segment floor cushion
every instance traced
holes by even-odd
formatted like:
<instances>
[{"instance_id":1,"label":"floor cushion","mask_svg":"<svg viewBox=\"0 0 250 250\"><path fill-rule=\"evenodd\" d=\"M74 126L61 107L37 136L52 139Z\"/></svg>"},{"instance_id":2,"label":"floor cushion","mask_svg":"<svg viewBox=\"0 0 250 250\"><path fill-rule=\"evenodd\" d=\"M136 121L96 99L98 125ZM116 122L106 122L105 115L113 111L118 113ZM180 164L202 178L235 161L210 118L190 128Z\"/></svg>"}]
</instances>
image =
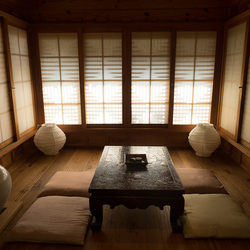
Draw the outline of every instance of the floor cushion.
<instances>
[{"instance_id":1,"label":"floor cushion","mask_svg":"<svg viewBox=\"0 0 250 250\"><path fill-rule=\"evenodd\" d=\"M86 233L91 216L89 209L89 198L83 197L55 196L39 197L31 206L12 229L10 236L9 241L25 241L29 242L52 243L72 244L83 245Z\"/></svg>"},{"instance_id":2,"label":"floor cushion","mask_svg":"<svg viewBox=\"0 0 250 250\"><path fill-rule=\"evenodd\" d=\"M229 194L185 194L184 197L185 201L185 205L184 214L180 218L182 222L183 227L184 238L250 238L250 220L245 214L241 206L236 203Z\"/></svg>"},{"instance_id":3,"label":"floor cushion","mask_svg":"<svg viewBox=\"0 0 250 250\"><path fill-rule=\"evenodd\" d=\"M38 197L55 195L60 196L76 196L89 197L90 195L88 191L91 182L95 172L93 171L72 172L66 171L59 171L54 174L54 175L50 180L45 186L38 196Z\"/></svg>"},{"instance_id":4,"label":"floor cushion","mask_svg":"<svg viewBox=\"0 0 250 250\"><path fill-rule=\"evenodd\" d=\"M189 194L190 193L222 193L227 194L227 192L223 186L219 181L211 170L205 169L185 168L176 168L178 174L185 189L185 193Z\"/></svg>"}]
</instances>

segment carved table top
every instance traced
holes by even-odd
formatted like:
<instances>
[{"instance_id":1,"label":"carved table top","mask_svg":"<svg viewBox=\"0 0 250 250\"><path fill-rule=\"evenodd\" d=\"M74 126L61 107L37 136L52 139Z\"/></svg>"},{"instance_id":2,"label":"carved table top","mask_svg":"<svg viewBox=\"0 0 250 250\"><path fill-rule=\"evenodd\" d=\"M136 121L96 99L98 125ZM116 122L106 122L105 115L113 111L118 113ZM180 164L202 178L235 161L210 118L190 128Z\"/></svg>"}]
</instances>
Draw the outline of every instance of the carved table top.
<instances>
[{"instance_id":1,"label":"carved table top","mask_svg":"<svg viewBox=\"0 0 250 250\"><path fill-rule=\"evenodd\" d=\"M89 189L90 193L99 195L133 195L148 196L152 195L161 196L178 196L185 193L184 188L174 166L168 151L166 147L138 146L106 146L103 152L99 163ZM126 166L124 158L124 154L146 154L148 164L144 167Z\"/></svg>"}]
</instances>

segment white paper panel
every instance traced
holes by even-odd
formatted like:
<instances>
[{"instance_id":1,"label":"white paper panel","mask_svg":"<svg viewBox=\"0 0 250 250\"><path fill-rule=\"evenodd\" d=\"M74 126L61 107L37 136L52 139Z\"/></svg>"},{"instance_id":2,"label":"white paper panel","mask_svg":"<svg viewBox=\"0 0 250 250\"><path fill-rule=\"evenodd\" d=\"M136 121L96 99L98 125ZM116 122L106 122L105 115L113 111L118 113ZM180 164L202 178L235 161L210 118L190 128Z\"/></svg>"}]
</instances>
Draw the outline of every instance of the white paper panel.
<instances>
[{"instance_id":1,"label":"white paper panel","mask_svg":"<svg viewBox=\"0 0 250 250\"><path fill-rule=\"evenodd\" d=\"M11 54L18 54L20 53L19 46L18 29L14 27L10 26L8 26L9 40L10 44L10 48Z\"/></svg>"},{"instance_id":2,"label":"white paper panel","mask_svg":"<svg viewBox=\"0 0 250 250\"><path fill-rule=\"evenodd\" d=\"M245 37L245 33L246 23L237 26L229 29L227 37L227 47L225 63L225 73L223 90L222 99L222 106L220 126L229 132L233 135L235 134L236 126L236 122L238 109L239 87L241 83L243 57Z\"/></svg>"},{"instance_id":3,"label":"white paper panel","mask_svg":"<svg viewBox=\"0 0 250 250\"><path fill-rule=\"evenodd\" d=\"M47 57L58 56L59 54L58 36L59 35L52 33L53 34L48 34L44 33L46 34L39 34L39 42L40 56L43 57Z\"/></svg>"},{"instance_id":4,"label":"white paper panel","mask_svg":"<svg viewBox=\"0 0 250 250\"><path fill-rule=\"evenodd\" d=\"M29 58L26 56L21 56L21 62L22 76L22 80L25 81L29 81L30 79L30 71Z\"/></svg>"},{"instance_id":5,"label":"white paper panel","mask_svg":"<svg viewBox=\"0 0 250 250\"><path fill-rule=\"evenodd\" d=\"M77 57L78 55L78 43L77 34L70 34L64 33L66 34L59 34L59 41L60 55L61 57L66 56L68 56L73 57L73 56Z\"/></svg>"},{"instance_id":6,"label":"white paper panel","mask_svg":"<svg viewBox=\"0 0 250 250\"><path fill-rule=\"evenodd\" d=\"M214 68L216 45L216 32L177 32L176 64L175 77L174 106L173 124L195 124L203 122L208 123L210 122L210 118L214 73Z\"/></svg>"},{"instance_id":7,"label":"white paper panel","mask_svg":"<svg viewBox=\"0 0 250 250\"><path fill-rule=\"evenodd\" d=\"M17 109L24 108L25 106L25 99L24 92L23 83L15 83L15 89L16 105Z\"/></svg>"},{"instance_id":8,"label":"white paper panel","mask_svg":"<svg viewBox=\"0 0 250 250\"><path fill-rule=\"evenodd\" d=\"M72 103L79 104L80 104L80 87L78 82L63 82L62 85L62 91L63 103L68 103L74 104Z\"/></svg>"},{"instance_id":9,"label":"white paper panel","mask_svg":"<svg viewBox=\"0 0 250 250\"><path fill-rule=\"evenodd\" d=\"M9 95L7 83L0 83L0 116L3 113L9 112L10 108L9 101Z\"/></svg>"},{"instance_id":10,"label":"white paper panel","mask_svg":"<svg viewBox=\"0 0 250 250\"><path fill-rule=\"evenodd\" d=\"M29 56L28 55L28 50L27 35L26 31L19 29L18 28L19 38L20 54L23 55Z\"/></svg>"},{"instance_id":11,"label":"white paper panel","mask_svg":"<svg viewBox=\"0 0 250 250\"><path fill-rule=\"evenodd\" d=\"M7 82L6 68L5 65L5 57L3 53L0 53L0 83L4 83Z\"/></svg>"},{"instance_id":12,"label":"white paper panel","mask_svg":"<svg viewBox=\"0 0 250 250\"><path fill-rule=\"evenodd\" d=\"M9 139L12 137L13 137L12 125L12 121L10 112L9 112L0 115L0 131L1 129L0 136L0 143Z\"/></svg>"},{"instance_id":13,"label":"white paper panel","mask_svg":"<svg viewBox=\"0 0 250 250\"><path fill-rule=\"evenodd\" d=\"M23 133L24 132L28 129L26 117L26 112L25 108L21 108L23 109L18 109L17 111L18 121L19 133Z\"/></svg>"},{"instance_id":14,"label":"white paper panel","mask_svg":"<svg viewBox=\"0 0 250 250\"><path fill-rule=\"evenodd\" d=\"M103 47L102 34L100 33L83 33L83 45L84 57L86 56L90 57L95 56L102 56L102 45Z\"/></svg>"},{"instance_id":15,"label":"white paper panel","mask_svg":"<svg viewBox=\"0 0 250 250\"><path fill-rule=\"evenodd\" d=\"M20 56L16 55L12 55L11 58L12 64L13 74L13 78L15 83L17 82L21 82L22 80L22 75L21 60Z\"/></svg>"}]
</instances>

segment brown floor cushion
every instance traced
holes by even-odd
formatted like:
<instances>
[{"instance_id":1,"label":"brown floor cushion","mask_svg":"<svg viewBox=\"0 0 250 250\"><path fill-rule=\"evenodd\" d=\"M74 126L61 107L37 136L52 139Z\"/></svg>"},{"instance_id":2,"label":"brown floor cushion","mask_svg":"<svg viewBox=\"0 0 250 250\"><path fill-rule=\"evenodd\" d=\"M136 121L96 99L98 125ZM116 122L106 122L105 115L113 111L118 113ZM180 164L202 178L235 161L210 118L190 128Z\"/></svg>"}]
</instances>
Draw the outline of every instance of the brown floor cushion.
<instances>
[{"instance_id":1,"label":"brown floor cushion","mask_svg":"<svg viewBox=\"0 0 250 250\"><path fill-rule=\"evenodd\" d=\"M226 194L185 194L184 197L185 201L185 205L184 214L180 217L183 225L183 232L185 238L250 238L250 220L245 214L241 206L234 201L230 195Z\"/></svg>"},{"instance_id":2,"label":"brown floor cushion","mask_svg":"<svg viewBox=\"0 0 250 250\"><path fill-rule=\"evenodd\" d=\"M184 168L183 168L176 168L178 174L184 187L187 194L190 193L222 193L227 194L227 192L223 186L218 180L212 171L207 169Z\"/></svg>"},{"instance_id":3,"label":"brown floor cushion","mask_svg":"<svg viewBox=\"0 0 250 250\"><path fill-rule=\"evenodd\" d=\"M39 197L16 224L11 231L9 241L24 241L29 242L52 243L72 244L83 245L86 233L91 216L89 209L89 198L83 197L55 196Z\"/></svg>"},{"instance_id":4,"label":"brown floor cushion","mask_svg":"<svg viewBox=\"0 0 250 250\"><path fill-rule=\"evenodd\" d=\"M54 174L54 175L50 180L45 186L38 196L38 197L55 195L70 196L76 196L89 197L90 195L88 191L91 182L94 174L96 172L92 171L73 172L65 171L59 171Z\"/></svg>"}]
</instances>

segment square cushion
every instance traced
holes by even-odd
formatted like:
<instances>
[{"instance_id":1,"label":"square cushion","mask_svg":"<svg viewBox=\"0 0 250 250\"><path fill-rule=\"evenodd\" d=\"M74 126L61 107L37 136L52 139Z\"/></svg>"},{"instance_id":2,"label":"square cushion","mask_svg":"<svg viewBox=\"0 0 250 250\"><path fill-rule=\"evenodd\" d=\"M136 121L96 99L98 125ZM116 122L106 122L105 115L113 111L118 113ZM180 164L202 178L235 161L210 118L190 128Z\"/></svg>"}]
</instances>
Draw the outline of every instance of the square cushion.
<instances>
[{"instance_id":1,"label":"square cushion","mask_svg":"<svg viewBox=\"0 0 250 250\"><path fill-rule=\"evenodd\" d=\"M12 228L9 241L25 241L29 242L52 243L72 244L83 245L86 233L91 216L89 209L89 198L83 197L53 196L46 197L42 197L37 199L20 219L14 227Z\"/></svg>"},{"instance_id":2,"label":"square cushion","mask_svg":"<svg viewBox=\"0 0 250 250\"><path fill-rule=\"evenodd\" d=\"M245 215L243 210L241 206L236 203L229 195L225 194L185 194L184 197L185 201L185 205L184 214L180 218L182 222L183 226L183 232L185 238L211 238L209 237L218 238L250 238L250 219Z\"/></svg>"},{"instance_id":3,"label":"square cushion","mask_svg":"<svg viewBox=\"0 0 250 250\"><path fill-rule=\"evenodd\" d=\"M74 172L63 171L59 171L54 174L54 175L50 180L45 186L38 196L38 197L55 195L58 196L62 195L63 196L74 196L89 197L90 195L88 191L91 182L94 174L96 172L92 171Z\"/></svg>"},{"instance_id":4,"label":"square cushion","mask_svg":"<svg viewBox=\"0 0 250 250\"><path fill-rule=\"evenodd\" d=\"M227 194L227 192L223 186L218 180L212 171L207 169L184 168L183 168L176 168L176 170L178 174L185 189L185 193L189 194L190 193L222 193Z\"/></svg>"}]
</instances>

